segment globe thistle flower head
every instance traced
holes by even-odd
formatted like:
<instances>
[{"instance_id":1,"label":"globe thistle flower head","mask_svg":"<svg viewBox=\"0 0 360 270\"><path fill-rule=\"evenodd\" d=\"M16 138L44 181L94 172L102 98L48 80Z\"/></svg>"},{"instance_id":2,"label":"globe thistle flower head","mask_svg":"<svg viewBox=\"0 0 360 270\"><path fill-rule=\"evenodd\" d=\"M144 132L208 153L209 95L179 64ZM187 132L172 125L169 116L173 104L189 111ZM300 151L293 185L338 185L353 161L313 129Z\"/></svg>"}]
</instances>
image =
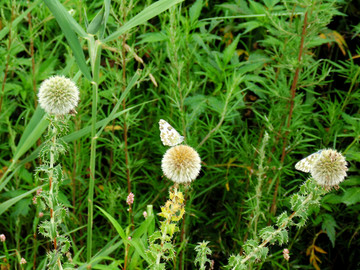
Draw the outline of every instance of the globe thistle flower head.
<instances>
[{"instance_id":1,"label":"globe thistle flower head","mask_svg":"<svg viewBox=\"0 0 360 270\"><path fill-rule=\"evenodd\" d=\"M336 188L343 181L347 174L346 171L348 170L346 161L344 156L340 153L335 150L329 149L325 149L327 150L322 150L318 158L314 162L310 172L315 181L321 186L329 190L334 187Z\"/></svg>"},{"instance_id":2,"label":"globe thistle flower head","mask_svg":"<svg viewBox=\"0 0 360 270\"><path fill-rule=\"evenodd\" d=\"M63 76L53 76L42 82L39 89L38 96L40 107L44 109L48 114L57 115L64 115L69 113L74 110L78 103L79 99L79 91L77 87L74 82L67 78Z\"/></svg>"},{"instance_id":3,"label":"globe thistle flower head","mask_svg":"<svg viewBox=\"0 0 360 270\"><path fill-rule=\"evenodd\" d=\"M192 147L185 145L177 145L167 150L163 157L161 166L163 172L165 176L171 180L176 183L189 183L194 180L195 180L199 173L201 168L201 160L198 154Z\"/></svg>"}]
</instances>

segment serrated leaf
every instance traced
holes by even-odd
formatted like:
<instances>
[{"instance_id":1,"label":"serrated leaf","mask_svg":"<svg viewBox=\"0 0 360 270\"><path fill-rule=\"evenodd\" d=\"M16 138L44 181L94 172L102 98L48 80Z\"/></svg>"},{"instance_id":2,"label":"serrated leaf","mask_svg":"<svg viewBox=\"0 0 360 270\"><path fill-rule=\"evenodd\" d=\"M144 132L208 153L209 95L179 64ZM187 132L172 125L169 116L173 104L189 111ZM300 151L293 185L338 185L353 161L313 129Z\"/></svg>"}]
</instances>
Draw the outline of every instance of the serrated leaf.
<instances>
[{"instance_id":1,"label":"serrated leaf","mask_svg":"<svg viewBox=\"0 0 360 270\"><path fill-rule=\"evenodd\" d=\"M328 214L322 214L323 218L322 229L327 232L327 234L331 242L333 247L335 246L335 237L336 239L335 233L335 229L337 226L335 219L330 215Z\"/></svg>"},{"instance_id":2,"label":"serrated leaf","mask_svg":"<svg viewBox=\"0 0 360 270\"><path fill-rule=\"evenodd\" d=\"M240 35L238 35L228 47L224 50L223 57L223 61L224 65L227 65L230 61L231 59L234 55L236 51L237 47L240 37Z\"/></svg>"},{"instance_id":3,"label":"serrated leaf","mask_svg":"<svg viewBox=\"0 0 360 270\"><path fill-rule=\"evenodd\" d=\"M346 189L342 198L341 201L347 205L347 206L355 204L359 202L360 202L360 187L351 187L353 188Z\"/></svg>"},{"instance_id":4,"label":"serrated leaf","mask_svg":"<svg viewBox=\"0 0 360 270\"><path fill-rule=\"evenodd\" d=\"M191 7L189 10L189 14L191 25L195 24L194 23L198 18L200 16L201 10L203 6L203 0L197 0Z\"/></svg>"},{"instance_id":5,"label":"serrated leaf","mask_svg":"<svg viewBox=\"0 0 360 270\"><path fill-rule=\"evenodd\" d=\"M216 97L209 97L208 100L210 107L215 111L220 114L221 114L224 108L224 101L223 101Z\"/></svg>"}]
</instances>

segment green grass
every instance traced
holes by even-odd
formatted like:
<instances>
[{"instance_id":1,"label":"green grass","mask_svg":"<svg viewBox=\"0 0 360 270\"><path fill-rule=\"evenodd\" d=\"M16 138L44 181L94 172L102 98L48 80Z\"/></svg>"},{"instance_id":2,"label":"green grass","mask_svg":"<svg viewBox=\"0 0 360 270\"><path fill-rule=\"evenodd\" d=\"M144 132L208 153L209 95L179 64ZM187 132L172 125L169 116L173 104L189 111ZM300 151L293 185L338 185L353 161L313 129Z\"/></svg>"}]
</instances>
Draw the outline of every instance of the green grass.
<instances>
[{"instance_id":1,"label":"green grass","mask_svg":"<svg viewBox=\"0 0 360 270\"><path fill-rule=\"evenodd\" d=\"M360 100L359 29L355 15L359 10L354 1L245 1L241 0L217 1L122 1L52 1L23 1L1 2L0 41L1 68L0 111L0 233L6 235L6 249L0 249L0 265L10 264L9 269L46 269L46 253L53 248L51 242L38 233L39 222L49 219L49 210L44 210L44 217L38 218L39 208L31 202L37 188L45 184L35 177L35 169L43 162L38 157L48 122L38 104L36 95L41 82L52 75L64 75L75 81L81 92L76 116L70 118L68 135L62 138L68 145L68 152L60 158L64 176L59 192L59 201L68 208L68 213L60 228L71 241L70 254L77 267L84 270L90 262L94 269L137 269L145 269L149 264L146 253L149 236L158 229L162 220L157 214L168 199L168 190L174 185L161 172L161 159L167 148L160 141L158 121L165 118L185 139L185 143L197 150L202 160L202 168L199 176L188 188L180 187L186 198L185 217L177 223L179 231L172 236L177 258L166 263L166 269L201 269L193 263L197 257L196 244L207 240L211 253L207 258L214 261L214 269L224 269L231 255L243 254L245 242L249 239L259 240L259 231L266 226L276 224L276 217L285 211L290 212L290 196L298 192L308 175L295 170L294 163L320 149L333 148L343 153L349 164L348 177L340 186L323 197L320 208L308 216L304 227L289 227L289 241L283 245L269 245L269 254L263 261L252 264L252 269L313 269L314 265L305 251L312 249L321 261L317 263L321 269L356 269L359 265L359 176ZM126 199L130 191L135 194L135 201L129 213ZM282 253L283 248L290 249L290 260L285 262ZM27 265L18 264L22 256L27 260ZM269 136L268 143L263 143L266 132ZM143 217L143 211L148 211L148 220Z\"/></svg>"}]
</instances>

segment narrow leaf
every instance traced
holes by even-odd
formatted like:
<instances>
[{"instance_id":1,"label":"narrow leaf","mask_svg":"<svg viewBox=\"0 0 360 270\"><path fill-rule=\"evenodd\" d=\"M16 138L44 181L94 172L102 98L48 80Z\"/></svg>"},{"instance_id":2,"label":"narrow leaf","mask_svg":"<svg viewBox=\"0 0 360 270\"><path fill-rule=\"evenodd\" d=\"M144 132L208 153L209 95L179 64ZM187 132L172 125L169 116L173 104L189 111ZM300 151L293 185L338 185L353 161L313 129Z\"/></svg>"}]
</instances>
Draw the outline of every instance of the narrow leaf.
<instances>
[{"instance_id":1,"label":"narrow leaf","mask_svg":"<svg viewBox=\"0 0 360 270\"><path fill-rule=\"evenodd\" d=\"M99 30L102 25L104 16L104 9L103 7L93 19L87 28L87 31L90 35L91 34L95 35Z\"/></svg>"},{"instance_id":2,"label":"narrow leaf","mask_svg":"<svg viewBox=\"0 0 360 270\"><path fill-rule=\"evenodd\" d=\"M240 35L238 35L233 41L224 51L224 57L223 59L224 65L227 65L230 61L236 51L239 40L240 39Z\"/></svg>"},{"instance_id":3,"label":"narrow leaf","mask_svg":"<svg viewBox=\"0 0 360 270\"><path fill-rule=\"evenodd\" d=\"M121 226L111 215L101 208L97 206L97 207L103 214L111 223L114 227L118 233L119 235L126 244L128 243L128 240L124 231Z\"/></svg>"},{"instance_id":4,"label":"narrow leaf","mask_svg":"<svg viewBox=\"0 0 360 270\"><path fill-rule=\"evenodd\" d=\"M43 184L43 186L39 186L31 190L13 198L6 201L0 204L0 215L2 214L13 205L22 199L28 196L40 188L44 186Z\"/></svg>"},{"instance_id":5,"label":"narrow leaf","mask_svg":"<svg viewBox=\"0 0 360 270\"><path fill-rule=\"evenodd\" d=\"M78 34L80 33L83 35L87 36L86 32L80 30L79 27L81 28L66 10L61 4L58 0L43 0L55 17L65 36L68 42L68 43L72 50L77 63L80 69L86 78L90 81L92 80L89 69L86 63L85 57L80 43L74 31L75 28Z\"/></svg>"},{"instance_id":6,"label":"narrow leaf","mask_svg":"<svg viewBox=\"0 0 360 270\"><path fill-rule=\"evenodd\" d=\"M29 148L33 146L43 133L47 127L48 126L48 122L47 117L44 111L38 106L28 125L26 127L22 135L15 152L14 155L14 160L18 160Z\"/></svg>"}]
</instances>

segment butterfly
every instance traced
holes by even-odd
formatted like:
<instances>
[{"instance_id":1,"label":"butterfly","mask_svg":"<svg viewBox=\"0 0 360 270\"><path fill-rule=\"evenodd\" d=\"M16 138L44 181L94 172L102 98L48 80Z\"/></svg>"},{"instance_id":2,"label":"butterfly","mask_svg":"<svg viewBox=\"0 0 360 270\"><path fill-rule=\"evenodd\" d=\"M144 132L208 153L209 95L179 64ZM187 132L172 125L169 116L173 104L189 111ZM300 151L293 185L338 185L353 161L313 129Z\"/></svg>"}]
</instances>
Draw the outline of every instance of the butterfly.
<instances>
[{"instance_id":1,"label":"butterfly","mask_svg":"<svg viewBox=\"0 0 360 270\"><path fill-rule=\"evenodd\" d=\"M310 155L296 163L295 168L300 171L307 172L307 173L310 172L313 167L314 163L317 161L321 154L322 150L319 150L319 151Z\"/></svg>"},{"instance_id":2,"label":"butterfly","mask_svg":"<svg viewBox=\"0 0 360 270\"><path fill-rule=\"evenodd\" d=\"M163 145L168 146L174 146L179 144L184 141L184 137L179 134L169 123L162 119L160 119L159 123L160 133L160 137L163 144Z\"/></svg>"}]
</instances>

